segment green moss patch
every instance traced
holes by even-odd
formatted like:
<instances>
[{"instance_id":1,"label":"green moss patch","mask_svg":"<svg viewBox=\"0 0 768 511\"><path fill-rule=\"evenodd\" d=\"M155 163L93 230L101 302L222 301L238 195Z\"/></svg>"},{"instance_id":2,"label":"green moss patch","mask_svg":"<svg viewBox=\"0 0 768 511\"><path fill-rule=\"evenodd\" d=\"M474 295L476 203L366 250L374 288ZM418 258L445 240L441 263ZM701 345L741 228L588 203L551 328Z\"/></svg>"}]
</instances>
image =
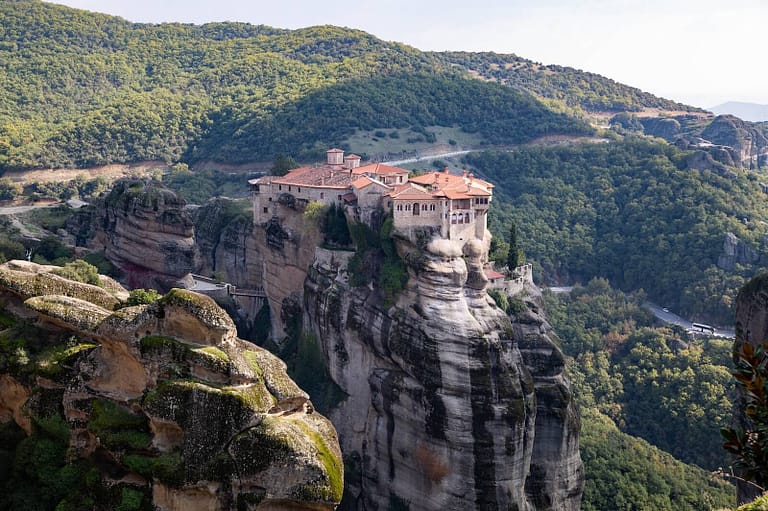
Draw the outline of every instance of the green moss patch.
<instances>
[{"instance_id":1,"label":"green moss patch","mask_svg":"<svg viewBox=\"0 0 768 511\"><path fill-rule=\"evenodd\" d=\"M210 346L200 347L196 345L188 344L169 337L161 336L148 336L140 339L140 349L143 355L157 354L169 358L164 371L180 375L189 375L189 366L183 369L173 365L181 363L197 365L218 373L227 374L229 369L230 361L229 356L218 348Z\"/></svg>"},{"instance_id":2,"label":"green moss patch","mask_svg":"<svg viewBox=\"0 0 768 511\"><path fill-rule=\"evenodd\" d=\"M91 417L88 426L89 430L100 438L101 443L111 449L119 450L132 449L144 449L150 446L151 440L148 420L146 416L136 414L120 405L108 400L99 399L93 401Z\"/></svg>"}]
</instances>

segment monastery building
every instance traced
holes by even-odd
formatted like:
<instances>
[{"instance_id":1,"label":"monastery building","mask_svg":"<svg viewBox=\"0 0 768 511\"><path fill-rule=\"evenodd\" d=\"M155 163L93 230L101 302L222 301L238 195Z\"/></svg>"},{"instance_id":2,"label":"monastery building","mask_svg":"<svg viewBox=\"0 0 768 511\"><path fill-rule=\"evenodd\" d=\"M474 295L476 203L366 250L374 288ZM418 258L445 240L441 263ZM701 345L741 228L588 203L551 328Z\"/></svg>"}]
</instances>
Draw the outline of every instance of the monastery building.
<instances>
[{"instance_id":1,"label":"monastery building","mask_svg":"<svg viewBox=\"0 0 768 511\"><path fill-rule=\"evenodd\" d=\"M360 156L352 154L345 156L341 149L330 149L325 163L295 169L282 176L266 176L249 181L253 195L254 222L261 224L276 216L280 219L282 207L300 208L313 201L345 208L348 217L370 224L377 211L392 212L395 230L410 236L418 228L431 228L443 238L458 240L483 239L487 225L487 215L494 185L464 172L460 175L450 174L447 169L443 172L434 172L409 178L409 170L377 163L360 166Z\"/></svg>"}]
</instances>

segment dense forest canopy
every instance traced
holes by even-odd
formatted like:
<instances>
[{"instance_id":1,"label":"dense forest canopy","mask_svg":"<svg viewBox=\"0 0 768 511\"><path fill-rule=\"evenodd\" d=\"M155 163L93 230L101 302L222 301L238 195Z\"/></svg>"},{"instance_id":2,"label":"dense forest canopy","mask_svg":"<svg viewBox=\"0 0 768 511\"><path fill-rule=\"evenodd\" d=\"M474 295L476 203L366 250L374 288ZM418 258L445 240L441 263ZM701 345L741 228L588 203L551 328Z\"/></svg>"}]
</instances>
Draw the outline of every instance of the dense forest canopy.
<instances>
[{"instance_id":1,"label":"dense forest canopy","mask_svg":"<svg viewBox=\"0 0 768 511\"><path fill-rule=\"evenodd\" d=\"M399 43L385 42L359 30L327 26L288 30L241 23L179 24L136 24L118 18L31 0L0 3L0 170L43 167L76 166L155 159L170 161L208 159L223 161L267 161L286 149L296 156L311 155L321 144L338 143L349 129L373 126L381 128L430 123L459 126L469 131L479 131L492 143L515 143L538 134L531 126L546 134L584 132L582 123L561 113L565 104L584 111L595 109L637 109L654 106L680 106L596 75L565 68L540 70L538 65L517 57L488 54L426 53ZM482 70L483 80L472 79L481 69L497 67L504 76L499 82ZM511 59L517 66L496 65ZM534 98L552 99L546 106Z\"/></svg>"},{"instance_id":2,"label":"dense forest canopy","mask_svg":"<svg viewBox=\"0 0 768 511\"><path fill-rule=\"evenodd\" d=\"M685 153L672 146L640 138L627 138L619 142L548 148L522 148L513 152L487 152L468 155L466 159L479 175L496 183L492 229L503 236L509 223L515 221L521 246L549 280L586 281L595 276L608 278L613 285L626 290L644 289L654 301L695 317L704 317L726 325L732 323L732 302L738 289L765 261L737 267L732 273L720 268L718 263L728 231L755 250L761 248L768 228L768 203L755 173L689 168Z\"/></svg>"},{"instance_id":3,"label":"dense forest canopy","mask_svg":"<svg viewBox=\"0 0 768 511\"><path fill-rule=\"evenodd\" d=\"M611 288L606 279L593 279L583 287L578 286L569 294L546 294L546 310L566 355L574 395L582 415L581 453L585 466L586 482L582 510L634 509L717 509L733 502L734 490L717 481L702 469L713 471L730 463L718 430L730 422L732 406L729 397L732 386L730 341L714 339L691 339L681 329L655 328L653 315L642 307L644 293L628 295Z\"/></svg>"}]
</instances>

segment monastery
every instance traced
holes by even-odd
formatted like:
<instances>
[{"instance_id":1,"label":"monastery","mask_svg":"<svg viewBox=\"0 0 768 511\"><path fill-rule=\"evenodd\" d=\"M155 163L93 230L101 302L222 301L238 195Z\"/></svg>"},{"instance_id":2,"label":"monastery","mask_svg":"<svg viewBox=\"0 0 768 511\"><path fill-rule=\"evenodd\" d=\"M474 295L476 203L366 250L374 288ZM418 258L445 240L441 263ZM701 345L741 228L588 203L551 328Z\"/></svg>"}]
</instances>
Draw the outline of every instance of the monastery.
<instances>
[{"instance_id":1,"label":"monastery","mask_svg":"<svg viewBox=\"0 0 768 511\"><path fill-rule=\"evenodd\" d=\"M266 176L249 181L253 196L254 219L256 223L264 223L281 214L280 206L301 206L316 201L345 208L347 216L371 225L377 211L392 212L395 230L410 236L418 228L431 228L444 239L467 241L471 239L483 239L487 226L487 215L494 185L464 172L460 175L449 174L448 170L409 177L409 170L377 163L360 166L361 157L353 154L345 156L341 149L329 149L326 163L294 169L283 176Z\"/></svg>"}]
</instances>

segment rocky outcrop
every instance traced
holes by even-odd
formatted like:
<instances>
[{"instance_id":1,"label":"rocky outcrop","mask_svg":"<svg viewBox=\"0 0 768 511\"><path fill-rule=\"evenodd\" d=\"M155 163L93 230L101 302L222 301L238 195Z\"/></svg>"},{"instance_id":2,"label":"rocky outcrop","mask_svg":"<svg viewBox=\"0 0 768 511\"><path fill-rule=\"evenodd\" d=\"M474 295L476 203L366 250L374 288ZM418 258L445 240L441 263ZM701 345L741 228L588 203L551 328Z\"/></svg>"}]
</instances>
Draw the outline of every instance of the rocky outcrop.
<instances>
[{"instance_id":1,"label":"rocky outcrop","mask_svg":"<svg viewBox=\"0 0 768 511\"><path fill-rule=\"evenodd\" d=\"M106 257L123 272L130 287L169 289L177 279L200 268L200 258L195 244L193 220L185 208L186 203L174 193L151 181L129 180L117 182L107 197L97 203L94 217L96 228L94 235L88 246L95 250L104 251Z\"/></svg>"},{"instance_id":2,"label":"rocky outcrop","mask_svg":"<svg viewBox=\"0 0 768 511\"><path fill-rule=\"evenodd\" d=\"M348 473L343 509L496 510L578 510L584 476L578 450L579 418L563 370L564 356L548 336L549 327L535 309L513 323L489 298L482 268L490 236L463 245L447 240L435 240L419 246L399 238L397 248L411 275L395 306L386 308L377 289L366 286L351 288L344 267L319 260L312 266L304 288L304 335L314 341L324 352L331 378L347 396L329 415L338 429Z\"/></svg>"},{"instance_id":3,"label":"rocky outcrop","mask_svg":"<svg viewBox=\"0 0 768 511\"><path fill-rule=\"evenodd\" d=\"M759 260L759 253L754 249L739 239L735 234L728 232L723 245L723 251L718 258L717 266L722 269L728 271L734 271L737 264L742 265L751 265L755 263Z\"/></svg>"},{"instance_id":4,"label":"rocky outcrop","mask_svg":"<svg viewBox=\"0 0 768 511\"><path fill-rule=\"evenodd\" d=\"M735 162L747 167L757 164L759 158L762 163L768 151L768 140L764 134L753 125L731 115L722 115L717 117L701 132L701 137L717 145L727 147Z\"/></svg>"},{"instance_id":5,"label":"rocky outcrop","mask_svg":"<svg viewBox=\"0 0 768 511\"><path fill-rule=\"evenodd\" d=\"M252 213L249 202L243 205L243 201L235 201L223 198L215 198L194 211L195 238L201 257L200 273L204 275L221 275L223 279L239 287L251 289L262 286L262 267L253 231Z\"/></svg>"},{"instance_id":6,"label":"rocky outcrop","mask_svg":"<svg viewBox=\"0 0 768 511\"><path fill-rule=\"evenodd\" d=\"M155 303L112 310L88 299L99 295L86 288L81 296L55 279L51 281L70 293L29 296L25 275L36 277L49 273L44 266L15 262L0 266L3 315L25 308L39 318L38 327L30 326L29 317L13 335L21 339L23 351L15 358L4 359L5 374L0 374L0 429L14 423L29 435L48 439L53 430L72 464L90 467L88 483L74 484L67 498L91 499L93 509L125 508L128 496L136 507L164 510L290 509L333 510L342 497L343 471L336 432L329 421L316 412L307 395L286 375L285 364L267 351L238 339L231 319L209 297L175 289Z\"/></svg>"}]
</instances>

